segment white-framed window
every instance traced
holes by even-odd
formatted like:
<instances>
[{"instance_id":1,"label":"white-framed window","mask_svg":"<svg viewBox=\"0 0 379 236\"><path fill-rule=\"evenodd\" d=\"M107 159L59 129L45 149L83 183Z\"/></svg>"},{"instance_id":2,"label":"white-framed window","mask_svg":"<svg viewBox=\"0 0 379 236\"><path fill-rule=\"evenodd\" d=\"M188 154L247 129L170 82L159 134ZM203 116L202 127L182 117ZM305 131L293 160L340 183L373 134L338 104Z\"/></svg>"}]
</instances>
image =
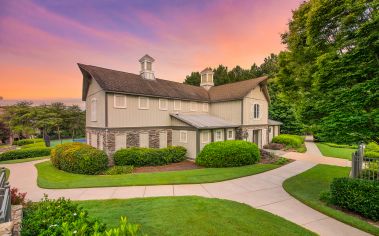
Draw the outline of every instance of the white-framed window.
<instances>
[{"instance_id":1,"label":"white-framed window","mask_svg":"<svg viewBox=\"0 0 379 236\"><path fill-rule=\"evenodd\" d=\"M152 69L152 62L146 62L147 64L147 70L151 71Z\"/></svg>"},{"instance_id":2,"label":"white-framed window","mask_svg":"<svg viewBox=\"0 0 379 236\"><path fill-rule=\"evenodd\" d=\"M98 99L94 98L92 99L91 100L91 111L90 113L91 117L91 121L97 121L97 100Z\"/></svg>"},{"instance_id":3,"label":"white-framed window","mask_svg":"<svg viewBox=\"0 0 379 236\"><path fill-rule=\"evenodd\" d=\"M208 112L209 110L209 104L207 103L203 103L203 110L204 112Z\"/></svg>"},{"instance_id":4,"label":"white-framed window","mask_svg":"<svg viewBox=\"0 0 379 236\"><path fill-rule=\"evenodd\" d=\"M174 100L174 110L181 110L181 100Z\"/></svg>"},{"instance_id":5,"label":"white-framed window","mask_svg":"<svg viewBox=\"0 0 379 236\"><path fill-rule=\"evenodd\" d=\"M139 147L149 147L149 134L146 132L141 132L139 135Z\"/></svg>"},{"instance_id":6,"label":"white-framed window","mask_svg":"<svg viewBox=\"0 0 379 236\"><path fill-rule=\"evenodd\" d=\"M159 99L159 109L162 110L168 110L168 100L166 99Z\"/></svg>"},{"instance_id":7,"label":"white-framed window","mask_svg":"<svg viewBox=\"0 0 379 236\"><path fill-rule=\"evenodd\" d=\"M232 129L228 129L227 132L227 139L230 140L234 140L234 130Z\"/></svg>"},{"instance_id":8,"label":"white-framed window","mask_svg":"<svg viewBox=\"0 0 379 236\"><path fill-rule=\"evenodd\" d=\"M139 109L149 109L149 98L145 97L139 97Z\"/></svg>"},{"instance_id":9,"label":"white-framed window","mask_svg":"<svg viewBox=\"0 0 379 236\"><path fill-rule=\"evenodd\" d=\"M252 110L253 115L253 119L257 119L256 120L261 118L260 109L260 105L258 103L254 103L256 104L253 104L253 110L252 108L253 112Z\"/></svg>"},{"instance_id":10,"label":"white-framed window","mask_svg":"<svg viewBox=\"0 0 379 236\"><path fill-rule=\"evenodd\" d=\"M216 130L215 133L215 141L223 141L223 139L222 134L223 134L222 130Z\"/></svg>"},{"instance_id":11,"label":"white-framed window","mask_svg":"<svg viewBox=\"0 0 379 236\"><path fill-rule=\"evenodd\" d=\"M202 83L206 83L207 81L207 74L202 74L202 79L201 77Z\"/></svg>"},{"instance_id":12,"label":"white-framed window","mask_svg":"<svg viewBox=\"0 0 379 236\"><path fill-rule=\"evenodd\" d=\"M127 107L127 103L126 96L124 95L114 95L114 108L125 108Z\"/></svg>"},{"instance_id":13,"label":"white-framed window","mask_svg":"<svg viewBox=\"0 0 379 236\"><path fill-rule=\"evenodd\" d=\"M197 102L191 102L190 105L190 111L197 111Z\"/></svg>"},{"instance_id":14,"label":"white-framed window","mask_svg":"<svg viewBox=\"0 0 379 236\"><path fill-rule=\"evenodd\" d=\"M181 131L179 132L180 138L180 142L185 143L187 143L187 135L188 137L187 131Z\"/></svg>"},{"instance_id":15,"label":"white-framed window","mask_svg":"<svg viewBox=\"0 0 379 236\"><path fill-rule=\"evenodd\" d=\"M210 135L211 137L210 133L211 135L210 131L203 131L202 134L202 143L209 143L210 141Z\"/></svg>"},{"instance_id":16,"label":"white-framed window","mask_svg":"<svg viewBox=\"0 0 379 236\"><path fill-rule=\"evenodd\" d=\"M208 81L207 79L208 83L212 83L213 77L212 79L213 75L212 74L208 74L207 78L208 76Z\"/></svg>"}]
</instances>

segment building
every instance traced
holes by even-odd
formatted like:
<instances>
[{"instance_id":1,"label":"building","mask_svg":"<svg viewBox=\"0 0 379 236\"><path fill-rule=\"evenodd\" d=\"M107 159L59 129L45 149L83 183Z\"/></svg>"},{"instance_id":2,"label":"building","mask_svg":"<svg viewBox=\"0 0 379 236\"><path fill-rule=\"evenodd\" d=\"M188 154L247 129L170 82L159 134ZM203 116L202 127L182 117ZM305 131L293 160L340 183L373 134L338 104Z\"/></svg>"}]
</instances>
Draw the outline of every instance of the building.
<instances>
[{"instance_id":1,"label":"building","mask_svg":"<svg viewBox=\"0 0 379 236\"><path fill-rule=\"evenodd\" d=\"M78 64L83 76L83 89L82 98L86 103L86 131L87 141L90 145L106 151L108 155L112 155L117 149L134 146L158 148L174 145L187 147L189 158L194 158L208 142L238 139L242 139L256 143L261 147L271 141L272 138L280 133L280 122L268 120L268 107L270 99L267 88L267 77L263 77L214 87L213 78L213 72L209 67L201 72L201 86L199 87L156 78L153 71L153 65L154 59L147 54L138 61L142 64L140 74L135 74L107 69L90 65Z\"/></svg>"}]
</instances>

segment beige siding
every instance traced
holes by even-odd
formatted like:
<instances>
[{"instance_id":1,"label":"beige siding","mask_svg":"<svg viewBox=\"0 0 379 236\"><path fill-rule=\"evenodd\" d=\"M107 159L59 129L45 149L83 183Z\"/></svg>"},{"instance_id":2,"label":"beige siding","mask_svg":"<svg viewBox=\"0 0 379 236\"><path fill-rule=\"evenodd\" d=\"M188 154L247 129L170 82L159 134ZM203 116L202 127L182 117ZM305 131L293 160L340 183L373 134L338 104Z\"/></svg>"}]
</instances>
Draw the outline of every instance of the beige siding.
<instances>
[{"instance_id":1,"label":"beige siding","mask_svg":"<svg viewBox=\"0 0 379 236\"><path fill-rule=\"evenodd\" d=\"M200 149L201 151L204 147L206 145L211 142L211 132L213 131L209 130L201 130L200 133Z\"/></svg>"},{"instance_id":2,"label":"beige siding","mask_svg":"<svg viewBox=\"0 0 379 236\"><path fill-rule=\"evenodd\" d=\"M175 111L174 108L174 100L168 99L168 110L159 110L159 98L149 98L149 109L139 109L138 102L138 96L127 95L127 108L114 108L114 94L108 94L108 127L135 127L158 126L170 126L171 124L170 113L178 112L181 113L188 112L199 113L203 113L200 104L203 104L199 102L196 111L190 111L190 101L181 101L181 110Z\"/></svg>"},{"instance_id":3,"label":"beige siding","mask_svg":"<svg viewBox=\"0 0 379 236\"><path fill-rule=\"evenodd\" d=\"M171 126L177 126L184 127L182 126L189 127L189 125L175 118L171 117Z\"/></svg>"},{"instance_id":4,"label":"beige siding","mask_svg":"<svg viewBox=\"0 0 379 236\"><path fill-rule=\"evenodd\" d=\"M180 142L180 130L173 130L172 134L173 136L172 144L175 146L182 146L186 148L187 150L187 157L192 158L196 158L196 131L186 131L187 133L187 141L186 143L182 142Z\"/></svg>"},{"instance_id":5,"label":"beige siding","mask_svg":"<svg viewBox=\"0 0 379 236\"><path fill-rule=\"evenodd\" d=\"M268 130L266 129L262 129L262 139L261 146L262 144L261 148L262 147L267 144L267 134Z\"/></svg>"},{"instance_id":6,"label":"beige siding","mask_svg":"<svg viewBox=\"0 0 379 236\"><path fill-rule=\"evenodd\" d=\"M97 134L92 133L91 136L91 144L89 144L93 147L97 148Z\"/></svg>"},{"instance_id":7,"label":"beige siding","mask_svg":"<svg viewBox=\"0 0 379 236\"><path fill-rule=\"evenodd\" d=\"M268 124L268 103L263 93L263 91L260 91L260 87L258 87L254 89L244 98L243 103L243 107L244 111L243 114L244 118L243 124L246 125L263 125ZM260 112L261 114L259 119L253 119L253 105L256 103L260 105Z\"/></svg>"},{"instance_id":8,"label":"beige siding","mask_svg":"<svg viewBox=\"0 0 379 236\"><path fill-rule=\"evenodd\" d=\"M241 101L239 100L237 101L219 102L215 103L211 103L210 108L210 114L224 119L228 121L233 122L237 124L241 124Z\"/></svg>"},{"instance_id":9,"label":"beige siding","mask_svg":"<svg viewBox=\"0 0 379 236\"><path fill-rule=\"evenodd\" d=\"M89 127L105 127L105 93L94 79L92 79L90 83L86 100L86 126ZM96 121L91 121L91 101L96 98Z\"/></svg>"}]
</instances>

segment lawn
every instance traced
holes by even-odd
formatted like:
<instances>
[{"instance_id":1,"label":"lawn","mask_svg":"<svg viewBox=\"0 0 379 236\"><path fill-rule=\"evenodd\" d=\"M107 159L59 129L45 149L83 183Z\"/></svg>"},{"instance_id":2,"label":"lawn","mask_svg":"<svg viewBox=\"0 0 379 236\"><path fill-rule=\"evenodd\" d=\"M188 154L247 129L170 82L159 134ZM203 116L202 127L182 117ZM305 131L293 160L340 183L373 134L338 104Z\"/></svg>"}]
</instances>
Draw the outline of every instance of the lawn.
<instances>
[{"instance_id":1,"label":"lawn","mask_svg":"<svg viewBox=\"0 0 379 236\"><path fill-rule=\"evenodd\" d=\"M374 226L359 218L348 214L328 206L326 204L319 200L320 193L329 190L330 184L333 178L349 176L350 168L325 165L317 165L311 169L296 176L287 179L283 184L284 189L293 196L307 205L323 213L340 221L375 235L379 235L379 228Z\"/></svg>"},{"instance_id":2,"label":"lawn","mask_svg":"<svg viewBox=\"0 0 379 236\"><path fill-rule=\"evenodd\" d=\"M59 140L52 140L50 141L50 145L51 147L55 147L57 145L63 143L61 144L65 143L69 143L74 141L70 138L68 139L61 139L61 141Z\"/></svg>"},{"instance_id":3,"label":"lawn","mask_svg":"<svg viewBox=\"0 0 379 236\"><path fill-rule=\"evenodd\" d=\"M351 160L352 154L352 153L356 151L358 149L346 148L342 148L332 147L326 144L322 143L316 143L316 144L320 151L324 156L331 157L341 158Z\"/></svg>"},{"instance_id":4,"label":"lawn","mask_svg":"<svg viewBox=\"0 0 379 236\"><path fill-rule=\"evenodd\" d=\"M227 200L213 199L191 196L187 197L170 197L140 198L124 200L110 200L82 201L78 204L89 211L89 215L102 219L110 227L117 225L121 216L126 216L131 223L136 223L141 225L142 232L148 235L257 235L315 235L315 234L291 222L267 212L253 208L247 205Z\"/></svg>"},{"instance_id":5,"label":"lawn","mask_svg":"<svg viewBox=\"0 0 379 236\"><path fill-rule=\"evenodd\" d=\"M183 184L204 183L215 182L232 179L245 176L257 174L263 172L279 167L281 165L271 164L258 164L240 167L226 168L208 168L180 171L173 171L149 173L142 173L115 175L85 175L69 173L59 170L52 165L50 161L49 161L36 164L38 172L38 177L37 181L39 187L56 189L69 188L92 187L119 186L153 185L178 184Z\"/></svg>"},{"instance_id":6,"label":"lawn","mask_svg":"<svg viewBox=\"0 0 379 236\"><path fill-rule=\"evenodd\" d=\"M13 164L26 162L39 160L48 159L49 157L50 156L46 156L42 157L36 157L30 158L20 159L8 160L4 161L0 161L0 164Z\"/></svg>"}]
</instances>

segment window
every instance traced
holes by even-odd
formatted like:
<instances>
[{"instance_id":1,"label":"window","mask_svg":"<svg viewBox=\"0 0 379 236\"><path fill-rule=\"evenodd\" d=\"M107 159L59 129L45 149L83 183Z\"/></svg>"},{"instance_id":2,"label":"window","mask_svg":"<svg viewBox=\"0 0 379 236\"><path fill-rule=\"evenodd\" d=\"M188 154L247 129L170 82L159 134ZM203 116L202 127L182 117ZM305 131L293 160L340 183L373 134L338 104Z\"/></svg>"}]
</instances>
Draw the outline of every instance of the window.
<instances>
[{"instance_id":1,"label":"window","mask_svg":"<svg viewBox=\"0 0 379 236\"><path fill-rule=\"evenodd\" d=\"M91 121L97 121L97 101L94 97L91 101L91 113L90 111L91 117Z\"/></svg>"},{"instance_id":2,"label":"window","mask_svg":"<svg viewBox=\"0 0 379 236\"><path fill-rule=\"evenodd\" d=\"M159 99L159 109L162 110L168 110L168 100L166 99Z\"/></svg>"},{"instance_id":3,"label":"window","mask_svg":"<svg viewBox=\"0 0 379 236\"><path fill-rule=\"evenodd\" d=\"M124 95L114 95L114 108L126 108L126 96Z\"/></svg>"},{"instance_id":4,"label":"window","mask_svg":"<svg viewBox=\"0 0 379 236\"><path fill-rule=\"evenodd\" d=\"M234 138L234 133L233 129L228 129L227 132L227 139L229 140L233 140Z\"/></svg>"},{"instance_id":5,"label":"window","mask_svg":"<svg viewBox=\"0 0 379 236\"><path fill-rule=\"evenodd\" d=\"M202 83L206 83L207 81L207 74L202 74L202 79L201 77Z\"/></svg>"},{"instance_id":6,"label":"window","mask_svg":"<svg viewBox=\"0 0 379 236\"><path fill-rule=\"evenodd\" d=\"M190 111L196 111L197 109L197 103L195 102L191 102L190 105Z\"/></svg>"},{"instance_id":7,"label":"window","mask_svg":"<svg viewBox=\"0 0 379 236\"><path fill-rule=\"evenodd\" d=\"M253 119L260 119L260 105L258 104L254 104L253 107Z\"/></svg>"},{"instance_id":8,"label":"window","mask_svg":"<svg viewBox=\"0 0 379 236\"><path fill-rule=\"evenodd\" d=\"M187 131L180 131L180 142L187 143Z\"/></svg>"},{"instance_id":9,"label":"window","mask_svg":"<svg viewBox=\"0 0 379 236\"><path fill-rule=\"evenodd\" d=\"M209 108L209 104L207 103L203 103L203 110L204 112L208 112Z\"/></svg>"},{"instance_id":10,"label":"window","mask_svg":"<svg viewBox=\"0 0 379 236\"><path fill-rule=\"evenodd\" d=\"M202 143L209 143L210 141L210 132L208 131L203 131L202 134Z\"/></svg>"},{"instance_id":11,"label":"window","mask_svg":"<svg viewBox=\"0 0 379 236\"><path fill-rule=\"evenodd\" d=\"M174 100L174 110L181 110L181 101L179 100Z\"/></svg>"},{"instance_id":12,"label":"window","mask_svg":"<svg viewBox=\"0 0 379 236\"><path fill-rule=\"evenodd\" d=\"M212 78L213 80L212 75L213 74L208 74L207 78L208 76L208 83L212 83Z\"/></svg>"},{"instance_id":13,"label":"window","mask_svg":"<svg viewBox=\"0 0 379 236\"><path fill-rule=\"evenodd\" d=\"M152 62L146 62L147 64L147 70L151 71L152 69Z\"/></svg>"},{"instance_id":14,"label":"window","mask_svg":"<svg viewBox=\"0 0 379 236\"><path fill-rule=\"evenodd\" d=\"M139 135L139 146L142 147L149 147L149 134L146 132L141 132Z\"/></svg>"},{"instance_id":15,"label":"window","mask_svg":"<svg viewBox=\"0 0 379 236\"><path fill-rule=\"evenodd\" d=\"M216 130L215 133L215 141L223 141L222 132L222 130Z\"/></svg>"},{"instance_id":16,"label":"window","mask_svg":"<svg viewBox=\"0 0 379 236\"><path fill-rule=\"evenodd\" d=\"M139 97L139 109L149 109L149 98L145 97Z\"/></svg>"}]
</instances>

